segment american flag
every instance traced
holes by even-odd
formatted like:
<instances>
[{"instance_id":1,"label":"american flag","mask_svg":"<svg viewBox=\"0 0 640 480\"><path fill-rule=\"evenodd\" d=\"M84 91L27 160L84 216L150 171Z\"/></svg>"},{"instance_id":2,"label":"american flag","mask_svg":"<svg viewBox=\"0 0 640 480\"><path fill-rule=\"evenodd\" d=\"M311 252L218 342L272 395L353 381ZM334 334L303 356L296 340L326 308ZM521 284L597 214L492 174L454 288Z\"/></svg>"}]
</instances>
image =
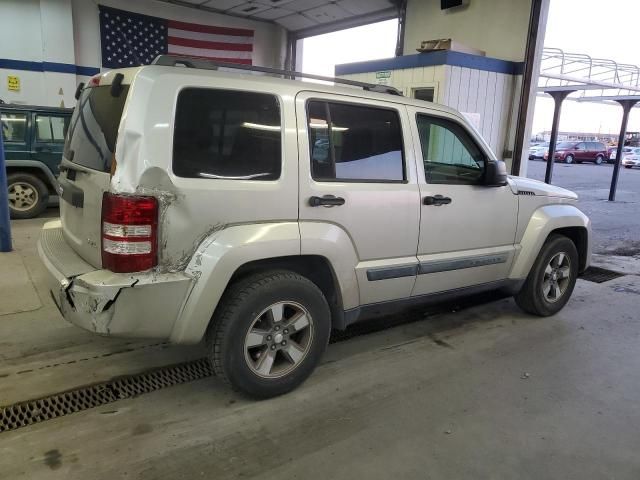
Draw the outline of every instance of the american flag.
<instances>
[{"instance_id":1,"label":"american flag","mask_svg":"<svg viewBox=\"0 0 640 480\"><path fill-rule=\"evenodd\" d=\"M102 65L106 68L120 68L150 64L156 56L169 53L251 65L254 34L253 30L197 24L171 20L105 7L99 5Z\"/></svg>"}]
</instances>

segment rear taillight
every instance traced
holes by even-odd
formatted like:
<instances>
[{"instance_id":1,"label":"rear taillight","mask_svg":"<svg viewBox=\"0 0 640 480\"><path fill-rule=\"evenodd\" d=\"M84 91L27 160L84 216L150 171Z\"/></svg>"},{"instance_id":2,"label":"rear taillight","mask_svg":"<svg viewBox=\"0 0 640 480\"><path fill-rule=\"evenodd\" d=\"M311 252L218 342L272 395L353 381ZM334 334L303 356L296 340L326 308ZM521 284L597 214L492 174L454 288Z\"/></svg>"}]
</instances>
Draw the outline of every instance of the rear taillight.
<instances>
[{"instance_id":1,"label":"rear taillight","mask_svg":"<svg viewBox=\"0 0 640 480\"><path fill-rule=\"evenodd\" d=\"M117 195L105 192L102 203L102 264L103 268L120 273L136 272L149 269L157 265L157 244L158 202L155 197Z\"/></svg>"}]
</instances>

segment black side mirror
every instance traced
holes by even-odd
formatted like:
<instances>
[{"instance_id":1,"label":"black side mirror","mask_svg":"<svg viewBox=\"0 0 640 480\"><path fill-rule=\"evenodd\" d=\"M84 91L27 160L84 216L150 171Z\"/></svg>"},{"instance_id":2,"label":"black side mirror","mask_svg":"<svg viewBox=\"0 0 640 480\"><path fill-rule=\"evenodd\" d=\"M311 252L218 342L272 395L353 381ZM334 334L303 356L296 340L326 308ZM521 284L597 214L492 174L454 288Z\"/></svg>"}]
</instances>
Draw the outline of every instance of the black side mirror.
<instances>
[{"instance_id":1,"label":"black side mirror","mask_svg":"<svg viewBox=\"0 0 640 480\"><path fill-rule=\"evenodd\" d=\"M507 185L507 177L508 177L506 165L504 161L498 161L489 160L487 163L484 181L484 185L494 187Z\"/></svg>"}]
</instances>

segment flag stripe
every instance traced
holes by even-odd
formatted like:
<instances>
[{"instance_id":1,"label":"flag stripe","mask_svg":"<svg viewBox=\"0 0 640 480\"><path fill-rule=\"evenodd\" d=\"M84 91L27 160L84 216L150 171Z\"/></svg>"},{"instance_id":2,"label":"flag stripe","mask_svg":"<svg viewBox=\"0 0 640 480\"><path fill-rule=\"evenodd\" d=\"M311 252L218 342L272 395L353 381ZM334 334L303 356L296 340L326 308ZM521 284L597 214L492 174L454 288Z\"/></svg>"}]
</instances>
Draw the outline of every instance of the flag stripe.
<instances>
[{"instance_id":1,"label":"flag stripe","mask_svg":"<svg viewBox=\"0 0 640 480\"><path fill-rule=\"evenodd\" d=\"M194 32L215 34L245 37L253 37L253 30L236 28L222 27L189 23L172 20L167 21L169 28L184 30Z\"/></svg>"},{"instance_id":2,"label":"flag stripe","mask_svg":"<svg viewBox=\"0 0 640 480\"><path fill-rule=\"evenodd\" d=\"M246 44L253 44L253 37L247 37L223 35L211 34L195 32L171 28L168 28L168 35L172 37L176 37L188 39L216 42Z\"/></svg>"},{"instance_id":3,"label":"flag stripe","mask_svg":"<svg viewBox=\"0 0 640 480\"><path fill-rule=\"evenodd\" d=\"M240 44L232 43L212 42L199 40L187 39L169 36L168 41L169 45L174 45L206 49L215 50L238 51L251 52L253 48L251 44Z\"/></svg>"},{"instance_id":4,"label":"flag stripe","mask_svg":"<svg viewBox=\"0 0 640 480\"><path fill-rule=\"evenodd\" d=\"M192 56L222 59L245 59L252 60L251 52L242 52L221 50L189 47L170 44L168 46L168 53Z\"/></svg>"}]
</instances>

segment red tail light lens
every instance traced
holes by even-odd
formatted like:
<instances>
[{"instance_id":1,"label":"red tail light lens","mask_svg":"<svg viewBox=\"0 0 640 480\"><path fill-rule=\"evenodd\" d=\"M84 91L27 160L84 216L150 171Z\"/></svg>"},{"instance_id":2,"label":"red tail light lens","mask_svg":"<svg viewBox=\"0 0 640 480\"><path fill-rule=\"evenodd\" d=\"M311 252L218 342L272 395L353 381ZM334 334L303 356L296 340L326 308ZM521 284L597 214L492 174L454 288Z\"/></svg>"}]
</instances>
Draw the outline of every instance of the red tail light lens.
<instances>
[{"instance_id":1,"label":"red tail light lens","mask_svg":"<svg viewBox=\"0 0 640 480\"><path fill-rule=\"evenodd\" d=\"M126 273L147 270L157 265L157 242L158 202L155 197L131 196L116 195L105 192L102 203L102 264L103 268L119 273Z\"/></svg>"}]
</instances>

